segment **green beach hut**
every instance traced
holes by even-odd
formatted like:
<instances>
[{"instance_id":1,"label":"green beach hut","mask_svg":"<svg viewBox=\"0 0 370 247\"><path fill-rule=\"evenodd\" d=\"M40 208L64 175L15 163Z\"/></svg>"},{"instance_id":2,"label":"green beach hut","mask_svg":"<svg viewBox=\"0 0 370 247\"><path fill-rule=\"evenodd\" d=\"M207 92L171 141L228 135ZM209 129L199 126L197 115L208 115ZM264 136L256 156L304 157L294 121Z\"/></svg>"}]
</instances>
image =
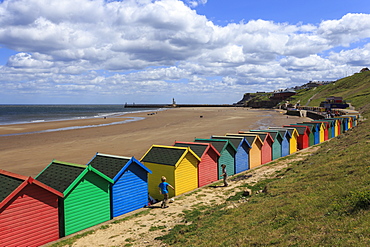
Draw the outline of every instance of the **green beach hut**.
<instances>
[{"instance_id":1,"label":"green beach hut","mask_svg":"<svg viewBox=\"0 0 370 247\"><path fill-rule=\"evenodd\" d=\"M91 166L81 165L53 160L41 173L37 175L36 179L41 182L64 194L64 199L60 200L59 208L60 232L61 237L71 234L106 221L111 220L110 197L110 188L113 180Z\"/></svg>"},{"instance_id":2,"label":"green beach hut","mask_svg":"<svg viewBox=\"0 0 370 247\"><path fill-rule=\"evenodd\" d=\"M232 141L221 139L209 139L195 138L194 142L201 143L211 143L220 154L220 156L218 160L218 176L220 180L222 177L222 169L221 165L224 164L226 165L226 171L228 175L234 175L235 173L235 158L237 150L235 146L230 142Z\"/></svg>"},{"instance_id":3,"label":"green beach hut","mask_svg":"<svg viewBox=\"0 0 370 247\"><path fill-rule=\"evenodd\" d=\"M270 131L262 130L250 130L249 132L255 133L258 132L266 132L270 134L274 142L273 141L271 152L272 150L272 160L278 159L278 158L282 157L282 149L283 137L280 133L279 131L275 131L271 130ZM240 134L243 131L239 131Z\"/></svg>"},{"instance_id":4,"label":"green beach hut","mask_svg":"<svg viewBox=\"0 0 370 247\"><path fill-rule=\"evenodd\" d=\"M315 137L317 136L316 132L317 133L316 125L312 124L308 124L298 123L296 124L289 124L294 127L295 126L307 126L309 129L309 146L312 146L316 144L315 141L315 139L319 139Z\"/></svg>"}]
</instances>

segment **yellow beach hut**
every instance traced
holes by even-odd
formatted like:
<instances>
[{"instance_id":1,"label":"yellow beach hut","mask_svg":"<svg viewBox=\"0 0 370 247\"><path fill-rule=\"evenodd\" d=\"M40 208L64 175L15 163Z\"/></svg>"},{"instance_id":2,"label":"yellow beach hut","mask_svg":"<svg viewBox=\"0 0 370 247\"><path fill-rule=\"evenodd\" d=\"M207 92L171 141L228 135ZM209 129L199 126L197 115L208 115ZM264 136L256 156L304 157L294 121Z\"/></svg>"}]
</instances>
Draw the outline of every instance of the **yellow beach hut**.
<instances>
[{"instance_id":1,"label":"yellow beach hut","mask_svg":"<svg viewBox=\"0 0 370 247\"><path fill-rule=\"evenodd\" d=\"M164 176L167 178L167 182L173 186L176 190L169 189L169 197L173 197L198 188L198 166L200 159L191 149L190 147L179 147L171 146L153 145L144 155L140 160L148 169L152 171L152 174L148 174L148 191L150 196L157 200L162 200L164 196L159 193L158 185L161 181L161 177Z\"/></svg>"},{"instance_id":2,"label":"yellow beach hut","mask_svg":"<svg viewBox=\"0 0 370 247\"><path fill-rule=\"evenodd\" d=\"M298 142L299 134L296 128L282 127L269 127L269 129L283 129L288 131L291 135L290 141L289 142L290 154L294 153L294 152L298 151Z\"/></svg>"},{"instance_id":3,"label":"yellow beach hut","mask_svg":"<svg viewBox=\"0 0 370 247\"><path fill-rule=\"evenodd\" d=\"M336 121L334 123L334 136L332 137L336 137L341 133L339 132L340 126L339 119L333 118L329 118L327 119Z\"/></svg>"},{"instance_id":4,"label":"yellow beach hut","mask_svg":"<svg viewBox=\"0 0 370 247\"><path fill-rule=\"evenodd\" d=\"M347 130L351 129L353 126L353 117L351 116L343 115L340 117L345 118L347 118L348 119L347 126L348 127Z\"/></svg>"},{"instance_id":5,"label":"yellow beach hut","mask_svg":"<svg viewBox=\"0 0 370 247\"><path fill-rule=\"evenodd\" d=\"M309 122L303 122L306 123L312 123L319 126L317 129L319 130L319 143L324 142L325 140L325 133L326 125L325 127L324 123L316 121L311 121Z\"/></svg>"}]
</instances>

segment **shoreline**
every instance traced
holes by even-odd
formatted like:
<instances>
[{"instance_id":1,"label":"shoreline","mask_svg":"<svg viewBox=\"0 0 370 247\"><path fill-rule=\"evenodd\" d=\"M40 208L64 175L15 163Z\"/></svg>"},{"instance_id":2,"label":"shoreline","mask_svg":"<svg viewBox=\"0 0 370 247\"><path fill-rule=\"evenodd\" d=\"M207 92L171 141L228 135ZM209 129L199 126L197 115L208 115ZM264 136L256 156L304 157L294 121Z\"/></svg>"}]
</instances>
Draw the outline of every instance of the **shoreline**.
<instances>
[{"instance_id":1,"label":"shoreline","mask_svg":"<svg viewBox=\"0 0 370 247\"><path fill-rule=\"evenodd\" d=\"M35 176L40 172L54 159L66 162L81 164L87 164L97 152L140 159L152 145L172 145L176 141L192 141L196 138L208 138L212 135L223 135L236 132L243 129L255 129L261 127L280 126L291 123L310 120L311 119L283 115L285 111L266 109L230 108L174 108L157 111L148 111L155 112L152 116L146 112L127 113L119 117L111 117L95 119L85 119L62 121L32 123L28 124L6 125L0 126L0 154L2 158L0 169L28 176ZM142 120L117 123L133 118L143 118ZM98 125L92 128L75 128L75 126L90 126ZM32 134L17 134L17 133L37 131ZM45 131L49 129L63 129L58 131Z\"/></svg>"},{"instance_id":2,"label":"shoreline","mask_svg":"<svg viewBox=\"0 0 370 247\"><path fill-rule=\"evenodd\" d=\"M12 126L19 124L9 125L4 125L5 127L0 126L0 132L11 132L6 134L0 134L0 137L10 136L23 135L35 134L49 132L53 132L69 130L80 129L91 128L102 127L119 124L126 124L124 123L139 121L145 119L144 117L116 117L122 119L119 121L106 121L105 122L106 118L104 118L105 123L98 121L93 121L89 124L85 123L81 124L80 120L62 120L45 122L42 123L61 122L60 124L55 124L50 130L44 127L36 128L36 130L25 132L16 132L22 129L34 129L29 125L34 123L21 124L29 127L21 127L17 128ZM70 123L77 121L76 124L67 124L66 125L67 121ZM66 127L57 127L58 125L62 126L67 125Z\"/></svg>"}]
</instances>

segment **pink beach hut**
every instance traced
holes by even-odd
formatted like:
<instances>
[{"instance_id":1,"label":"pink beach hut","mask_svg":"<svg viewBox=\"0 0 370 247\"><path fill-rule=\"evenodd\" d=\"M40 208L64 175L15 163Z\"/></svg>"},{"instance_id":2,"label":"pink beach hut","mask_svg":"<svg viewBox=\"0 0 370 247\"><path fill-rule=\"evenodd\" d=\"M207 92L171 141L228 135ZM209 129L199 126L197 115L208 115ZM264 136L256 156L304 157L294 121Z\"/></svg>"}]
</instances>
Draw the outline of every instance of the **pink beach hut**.
<instances>
[{"instance_id":1,"label":"pink beach hut","mask_svg":"<svg viewBox=\"0 0 370 247\"><path fill-rule=\"evenodd\" d=\"M218 180L218 161L220 154L214 147L211 143L186 142L176 141L174 146L179 147L189 147L194 153L200 157L200 162L198 165L198 187L203 187L201 186L207 185Z\"/></svg>"}]
</instances>

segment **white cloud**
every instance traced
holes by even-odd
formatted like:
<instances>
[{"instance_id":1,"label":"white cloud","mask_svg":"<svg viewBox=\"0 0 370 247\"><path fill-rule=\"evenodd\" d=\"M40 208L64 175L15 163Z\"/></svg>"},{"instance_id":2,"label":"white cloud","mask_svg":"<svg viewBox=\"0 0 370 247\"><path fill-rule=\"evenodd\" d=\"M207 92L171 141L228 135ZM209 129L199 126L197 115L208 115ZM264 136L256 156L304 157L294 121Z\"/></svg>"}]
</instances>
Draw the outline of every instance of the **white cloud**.
<instances>
[{"instance_id":1,"label":"white cloud","mask_svg":"<svg viewBox=\"0 0 370 247\"><path fill-rule=\"evenodd\" d=\"M328 70L332 69L333 65L329 60L319 57L321 56L315 55L311 55L309 56L304 58L288 57L281 59L280 62L281 66L289 70L298 71L302 71L313 70L317 71L324 70Z\"/></svg>"},{"instance_id":2,"label":"white cloud","mask_svg":"<svg viewBox=\"0 0 370 247\"><path fill-rule=\"evenodd\" d=\"M370 14L348 14L337 20L326 20L317 25L289 24L263 20L234 23L221 27L213 23L192 9L201 4L207 4L206 0L191 1L167 0L129 0L123 1L79 0L48 1L44 0L6 0L0 3L0 46L12 49L20 53L8 57L6 64L0 67L1 74L0 83L4 88L22 88L23 92L37 92L49 90L57 94L59 89L74 94L74 90L85 90L87 96L97 92L128 95L133 92L140 92L152 96L154 92L183 94L185 99L187 92L200 94L213 92L219 96L219 90L241 93L252 90L260 91L296 85L307 80L332 78L341 75L341 70L348 70L347 66L366 66L370 51L369 45L357 48L342 48L370 38ZM335 52L341 47L341 51Z\"/></svg>"},{"instance_id":3,"label":"white cloud","mask_svg":"<svg viewBox=\"0 0 370 247\"><path fill-rule=\"evenodd\" d=\"M329 57L332 61L336 61L339 64L348 64L354 66L361 66L365 67L369 66L370 56L370 44L366 44L364 47L347 50L343 50L338 53L331 52Z\"/></svg>"},{"instance_id":4,"label":"white cloud","mask_svg":"<svg viewBox=\"0 0 370 247\"><path fill-rule=\"evenodd\" d=\"M190 7L195 8L199 6L200 5L205 5L207 2L207 0L185 0L184 2L188 4Z\"/></svg>"},{"instance_id":5,"label":"white cloud","mask_svg":"<svg viewBox=\"0 0 370 247\"><path fill-rule=\"evenodd\" d=\"M349 46L353 42L357 41L361 39L370 37L370 14L350 14L352 13L344 15L340 20L331 20L323 21L320 25L317 31L318 35L328 40L328 43L335 46Z\"/></svg>"},{"instance_id":6,"label":"white cloud","mask_svg":"<svg viewBox=\"0 0 370 247\"><path fill-rule=\"evenodd\" d=\"M32 57L32 55L25 53L19 53L15 55L10 57L7 65L11 67L18 68L36 68L34 69L41 68L50 68L53 64L54 63L49 61L43 60L44 61L37 60Z\"/></svg>"}]
</instances>

